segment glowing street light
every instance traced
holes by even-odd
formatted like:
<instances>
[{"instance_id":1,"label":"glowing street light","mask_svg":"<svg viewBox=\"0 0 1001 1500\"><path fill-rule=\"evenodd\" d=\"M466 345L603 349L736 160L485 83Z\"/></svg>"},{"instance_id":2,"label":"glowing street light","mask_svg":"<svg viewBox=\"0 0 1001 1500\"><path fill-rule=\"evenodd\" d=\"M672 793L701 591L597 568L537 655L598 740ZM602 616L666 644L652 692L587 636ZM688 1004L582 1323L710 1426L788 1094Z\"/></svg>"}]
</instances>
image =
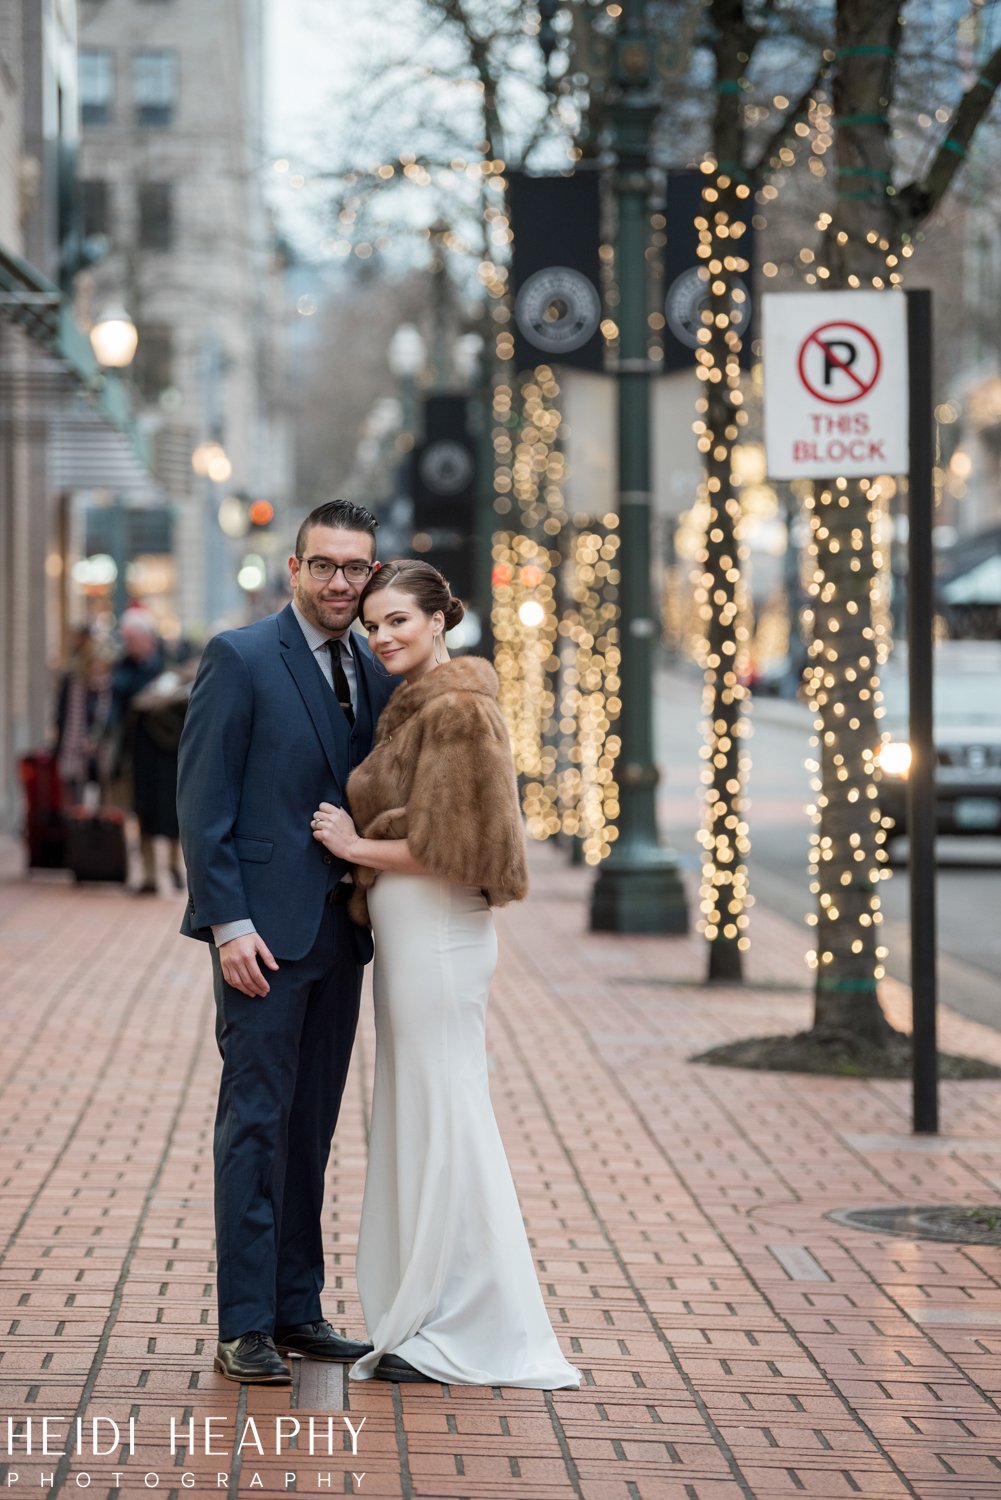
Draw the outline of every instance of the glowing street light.
<instances>
[{"instance_id":1,"label":"glowing street light","mask_svg":"<svg viewBox=\"0 0 1001 1500\"><path fill-rule=\"evenodd\" d=\"M90 330L89 337L95 357L103 368L123 369L131 364L137 350L139 338L135 324L120 304L114 304L105 309Z\"/></svg>"}]
</instances>

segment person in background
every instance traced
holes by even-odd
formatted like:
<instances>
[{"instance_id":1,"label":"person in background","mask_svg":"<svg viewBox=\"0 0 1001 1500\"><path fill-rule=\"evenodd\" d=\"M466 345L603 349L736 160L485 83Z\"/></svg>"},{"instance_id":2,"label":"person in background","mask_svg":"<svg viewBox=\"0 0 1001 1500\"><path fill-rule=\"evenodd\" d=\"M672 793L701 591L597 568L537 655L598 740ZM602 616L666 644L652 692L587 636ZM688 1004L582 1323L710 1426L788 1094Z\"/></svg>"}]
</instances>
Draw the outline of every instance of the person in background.
<instances>
[{"instance_id":1,"label":"person in background","mask_svg":"<svg viewBox=\"0 0 1001 1500\"><path fill-rule=\"evenodd\" d=\"M122 652L112 675L112 723L116 739L116 762L128 785L130 802L139 826L142 879L135 893L142 895L158 893L154 838L165 837L169 843L168 865L174 889L184 889L176 808L177 750L181 723L168 722L165 733L157 720L157 703L151 687L165 672L164 651L153 616L141 608L130 608L123 614L120 625ZM169 697L178 683L164 683L163 698Z\"/></svg>"},{"instance_id":2,"label":"person in background","mask_svg":"<svg viewBox=\"0 0 1001 1500\"><path fill-rule=\"evenodd\" d=\"M54 752L68 804L80 804L87 784L100 784L103 780L99 758L99 747L111 714L112 702L112 686L108 660L89 626L81 625L73 633L67 667L60 680L56 708L56 736Z\"/></svg>"}]
</instances>

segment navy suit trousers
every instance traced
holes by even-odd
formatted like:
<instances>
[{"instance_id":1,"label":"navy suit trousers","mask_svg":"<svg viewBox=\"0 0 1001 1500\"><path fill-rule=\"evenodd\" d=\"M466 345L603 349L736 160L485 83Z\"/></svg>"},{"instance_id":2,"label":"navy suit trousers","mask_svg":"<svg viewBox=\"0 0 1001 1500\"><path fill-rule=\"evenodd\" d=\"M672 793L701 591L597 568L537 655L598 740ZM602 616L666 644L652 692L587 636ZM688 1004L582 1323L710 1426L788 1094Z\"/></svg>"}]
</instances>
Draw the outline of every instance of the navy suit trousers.
<instances>
[{"instance_id":1,"label":"navy suit trousers","mask_svg":"<svg viewBox=\"0 0 1001 1500\"><path fill-rule=\"evenodd\" d=\"M217 1012L216 1036L223 1063L214 1140L216 1175L215 1217L217 1234L219 1338L227 1341L253 1329L272 1334L275 1329L320 1319L324 1269L321 1215L324 1176L355 1035L363 969L358 960L354 928L343 906L326 907L314 947L302 959L281 961L278 973L263 969L271 989L267 997L249 997L223 982L218 951L211 949Z\"/></svg>"}]
</instances>

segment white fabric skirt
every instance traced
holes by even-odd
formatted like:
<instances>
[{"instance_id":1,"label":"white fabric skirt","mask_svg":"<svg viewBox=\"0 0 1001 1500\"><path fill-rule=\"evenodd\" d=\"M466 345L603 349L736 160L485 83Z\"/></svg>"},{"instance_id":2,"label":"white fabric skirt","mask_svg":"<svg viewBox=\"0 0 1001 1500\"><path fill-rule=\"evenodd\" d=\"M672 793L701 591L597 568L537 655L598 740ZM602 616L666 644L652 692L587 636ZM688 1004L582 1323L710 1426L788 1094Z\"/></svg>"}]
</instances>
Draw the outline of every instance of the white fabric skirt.
<instances>
[{"instance_id":1,"label":"white fabric skirt","mask_svg":"<svg viewBox=\"0 0 1001 1500\"><path fill-rule=\"evenodd\" d=\"M431 1378L445 1382L552 1389L579 1386L581 1376L562 1355L544 1306L511 1174L491 1105L486 1061L485 1020L490 983L496 966L497 944L491 913L480 891L433 878L382 872L368 895L376 946L374 984L377 1045L370 1150L358 1247L357 1282L373 1351L351 1367L351 1378L368 1379L383 1352L398 1354Z\"/></svg>"}]
</instances>

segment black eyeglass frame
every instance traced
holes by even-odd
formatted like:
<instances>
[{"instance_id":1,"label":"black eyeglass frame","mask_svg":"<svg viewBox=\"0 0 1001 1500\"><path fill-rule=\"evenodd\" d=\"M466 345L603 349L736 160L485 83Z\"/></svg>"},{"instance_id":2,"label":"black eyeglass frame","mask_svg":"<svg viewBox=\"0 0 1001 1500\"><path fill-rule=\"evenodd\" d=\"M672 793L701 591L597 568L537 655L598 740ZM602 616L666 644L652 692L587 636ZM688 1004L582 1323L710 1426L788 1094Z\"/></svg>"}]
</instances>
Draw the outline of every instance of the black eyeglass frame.
<instances>
[{"instance_id":1,"label":"black eyeglass frame","mask_svg":"<svg viewBox=\"0 0 1001 1500\"><path fill-rule=\"evenodd\" d=\"M311 577L317 578L313 565L316 563L332 570L327 578L319 578L318 581L330 581L337 576L338 571L343 572L346 581L355 583L366 582L375 570L375 563L368 563L361 559L353 559L344 564L337 564L327 558L319 557L305 558L300 556L297 560L306 566ZM347 572L348 568L362 568L366 569L364 577L350 578Z\"/></svg>"}]
</instances>

